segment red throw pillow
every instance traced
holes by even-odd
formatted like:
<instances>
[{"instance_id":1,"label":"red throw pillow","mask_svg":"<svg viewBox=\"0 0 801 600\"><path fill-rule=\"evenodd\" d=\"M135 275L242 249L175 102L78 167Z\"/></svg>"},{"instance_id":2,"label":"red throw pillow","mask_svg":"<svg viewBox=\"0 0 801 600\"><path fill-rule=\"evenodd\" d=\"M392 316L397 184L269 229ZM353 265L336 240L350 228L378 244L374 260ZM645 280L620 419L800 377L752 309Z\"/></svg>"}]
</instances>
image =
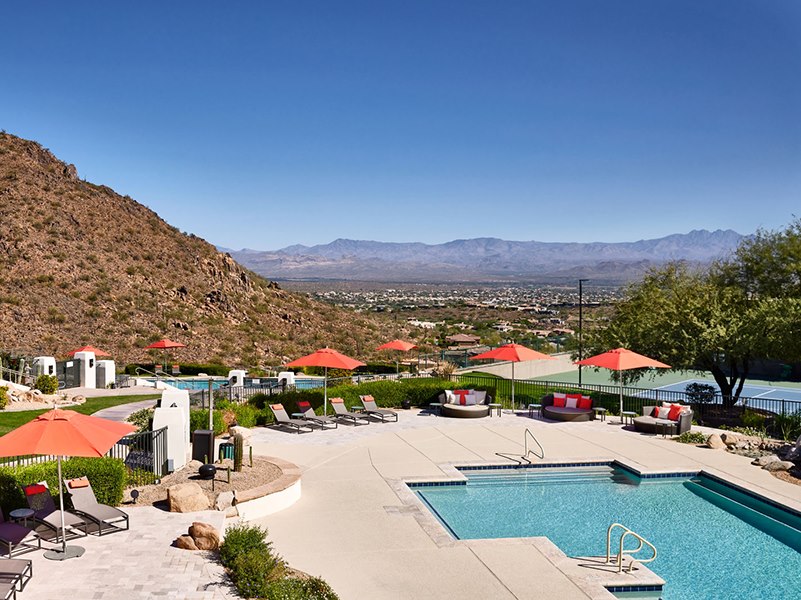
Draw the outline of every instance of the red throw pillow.
<instances>
[{"instance_id":1,"label":"red throw pillow","mask_svg":"<svg viewBox=\"0 0 801 600\"><path fill-rule=\"evenodd\" d=\"M47 491L47 489L44 485L38 484L33 484L25 487L25 492L26 496L31 496L39 494Z\"/></svg>"},{"instance_id":2,"label":"red throw pillow","mask_svg":"<svg viewBox=\"0 0 801 600\"><path fill-rule=\"evenodd\" d=\"M675 404L671 406L668 414L668 419L674 421L678 421L681 413L683 409L683 406Z\"/></svg>"},{"instance_id":3,"label":"red throw pillow","mask_svg":"<svg viewBox=\"0 0 801 600\"><path fill-rule=\"evenodd\" d=\"M555 395L553 406L556 407L565 407L566 402L566 398L564 397L556 397Z\"/></svg>"},{"instance_id":4,"label":"red throw pillow","mask_svg":"<svg viewBox=\"0 0 801 600\"><path fill-rule=\"evenodd\" d=\"M453 394L459 396L459 404L462 405L466 405L466 397L469 393L469 390L454 390Z\"/></svg>"},{"instance_id":5,"label":"red throw pillow","mask_svg":"<svg viewBox=\"0 0 801 600\"><path fill-rule=\"evenodd\" d=\"M580 409L592 409L592 401L590 397L586 396L582 396L578 401L577 407Z\"/></svg>"}]
</instances>

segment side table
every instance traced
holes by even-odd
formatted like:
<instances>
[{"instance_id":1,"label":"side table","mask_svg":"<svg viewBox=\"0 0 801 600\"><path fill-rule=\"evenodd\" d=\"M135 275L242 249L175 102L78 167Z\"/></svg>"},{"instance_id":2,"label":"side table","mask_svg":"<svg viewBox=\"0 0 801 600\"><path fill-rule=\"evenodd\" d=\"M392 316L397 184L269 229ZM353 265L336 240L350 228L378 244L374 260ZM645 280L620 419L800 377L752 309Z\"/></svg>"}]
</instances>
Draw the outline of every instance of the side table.
<instances>
[{"instance_id":1,"label":"side table","mask_svg":"<svg viewBox=\"0 0 801 600\"><path fill-rule=\"evenodd\" d=\"M625 425L626 423L626 419L628 419L629 424L633 424L633 421L637 414L635 411L622 411L621 416L621 423Z\"/></svg>"},{"instance_id":2,"label":"side table","mask_svg":"<svg viewBox=\"0 0 801 600\"><path fill-rule=\"evenodd\" d=\"M593 411L595 412L596 419L598 419L602 421L605 421L605 417L607 412L607 409L603 407L593 407Z\"/></svg>"},{"instance_id":3,"label":"side table","mask_svg":"<svg viewBox=\"0 0 801 600\"><path fill-rule=\"evenodd\" d=\"M500 417L502 416L502 404L498 403L490 403L489 405L488 403L489 411L489 416L493 416L492 415L494 409L497 413L497 416Z\"/></svg>"},{"instance_id":4,"label":"side table","mask_svg":"<svg viewBox=\"0 0 801 600\"><path fill-rule=\"evenodd\" d=\"M529 418L533 418L534 414L534 411L537 411L538 416L541 416L542 412L542 405L540 404L533 404L533 403L527 405Z\"/></svg>"},{"instance_id":5,"label":"side table","mask_svg":"<svg viewBox=\"0 0 801 600\"><path fill-rule=\"evenodd\" d=\"M429 412L436 415L437 417L441 416L442 403L434 402L433 402L429 404Z\"/></svg>"},{"instance_id":6,"label":"side table","mask_svg":"<svg viewBox=\"0 0 801 600\"><path fill-rule=\"evenodd\" d=\"M35 514L35 511L29 508L21 508L12 510L9 514L12 519L16 522L23 521L23 525L27 527L27 520Z\"/></svg>"}]
</instances>

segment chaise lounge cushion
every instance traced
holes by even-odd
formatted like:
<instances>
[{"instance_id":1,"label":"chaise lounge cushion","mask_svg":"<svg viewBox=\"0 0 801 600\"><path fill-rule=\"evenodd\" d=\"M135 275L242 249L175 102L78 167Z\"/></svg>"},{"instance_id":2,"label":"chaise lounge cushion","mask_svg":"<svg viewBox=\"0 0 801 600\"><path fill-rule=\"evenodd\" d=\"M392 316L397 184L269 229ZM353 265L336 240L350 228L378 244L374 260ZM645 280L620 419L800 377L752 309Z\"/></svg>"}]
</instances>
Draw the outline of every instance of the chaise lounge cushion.
<instances>
[{"instance_id":1,"label":"chaise lounge cushion","mask_svg":"<svg viewBox=\"0 0 801 600\"><path fill-rule=\"evenodd\" d=\"M643 416L634 418L634 427L636 431L648 433L665 433L671 435L679 435L691 429L693 413L687 406L681 405L677 406L681 406L680 413L677 420L672 420L665 418L659 418L652 416L655 408L664 408L666 407L643 406Z\"/></svg>"},{"instance_id":2,"label":"chaise lounge cushion","mask_svg":"<svg viewBox=\"0 0 801 600\"><path fill-rule=\"evenodd\" d=\"M594 419L594 412L591 407L587 408L583 408L562 406L555 405L555 398L556 394L549 394L542 398L542 413L544 417L554 420L563 421L588 421ZM556 401L560 400L557 397Z\"/></svg>"}]
</instances>

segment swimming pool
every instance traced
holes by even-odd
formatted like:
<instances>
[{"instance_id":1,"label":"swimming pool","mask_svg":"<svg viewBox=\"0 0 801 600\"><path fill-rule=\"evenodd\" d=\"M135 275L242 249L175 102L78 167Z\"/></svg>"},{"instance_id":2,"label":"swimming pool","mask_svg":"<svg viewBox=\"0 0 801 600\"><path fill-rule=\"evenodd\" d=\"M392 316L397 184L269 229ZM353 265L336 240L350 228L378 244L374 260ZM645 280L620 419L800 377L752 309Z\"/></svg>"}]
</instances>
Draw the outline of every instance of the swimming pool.
<instances>
[{"instance_id":1,"label":"swimming pool","mask_svg":"<svg viewBox=\"0 0 801 600\"><path fill-rule=\"evenodd\" d=\"M160 378L159 380L179 389L193 391L208 390L208 379L204 378ZM250 388L257 388L262 387L267 388L277 385L278 379L274 377L269 377L265 378L255 379L245 378L245 387ZM313 389L319 387L323 387L323 378L296 378L295 383L296 389ZM228 384L227 378L217 378L212 380L213 389L220 389ZM153 382L154 378L142 378Z\"/></svg>"},{"instance_id":2,"label":"swimming pool","mask_svg":"<svg viewBox=\"0 0 801 600\"><path fill-rule=\"evenodd\" d=\"M652 542L658 550L658 558L647 566L667 581L661 597L667 600L709 599L723 597L781 600L801 595L801 515L768 503L709 476L685 473L670 477L642 478L616 464L600 463L568 468L562 467L462 470L468 480L444 485L408 484L456 538L465 539L546 536L569 556L604 555L606 528L613 522L622 523Z\"/></svg>"}]
</instances>

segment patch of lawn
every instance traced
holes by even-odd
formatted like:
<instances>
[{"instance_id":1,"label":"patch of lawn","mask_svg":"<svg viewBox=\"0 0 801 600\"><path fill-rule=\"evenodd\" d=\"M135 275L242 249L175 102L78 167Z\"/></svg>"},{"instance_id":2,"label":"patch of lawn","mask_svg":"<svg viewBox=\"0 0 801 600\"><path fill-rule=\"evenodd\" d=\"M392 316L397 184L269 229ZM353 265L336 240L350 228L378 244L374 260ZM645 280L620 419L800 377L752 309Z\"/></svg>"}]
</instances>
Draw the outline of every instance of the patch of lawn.
<instances>
[{"instance_id":1,"label":"patch of lawn","mask_svg":"<svg viewBox=\"0 0 801 600\"><path fill-rule=\"evenodd\" d=\"M88 398L84 404L75 406L65 407L69 410L88 415L103 409L119 405L146 400L159 398L160 394L147 395L131 395ZM22 411L0 412L0 435L3 435L29 422L50 409L46 409Z\"/></svg>"}]
</instances>

